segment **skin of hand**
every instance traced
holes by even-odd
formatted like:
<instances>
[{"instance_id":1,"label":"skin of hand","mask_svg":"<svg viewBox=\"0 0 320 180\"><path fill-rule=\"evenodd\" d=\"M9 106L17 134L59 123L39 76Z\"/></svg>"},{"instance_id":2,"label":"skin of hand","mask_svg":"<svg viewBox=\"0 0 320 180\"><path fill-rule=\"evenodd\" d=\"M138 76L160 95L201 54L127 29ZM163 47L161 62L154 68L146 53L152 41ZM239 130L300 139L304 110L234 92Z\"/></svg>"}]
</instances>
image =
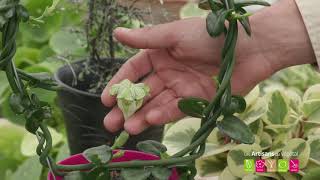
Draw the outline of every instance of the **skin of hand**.
<instances>
[{"instance_id":1,"label":"skin of hand","mask_svg":"<svg viewBox=\"0 0 320 180\"><path fill-rule=\"evenodd\" d=\"M192 18L144 28L133 30L121 28L116 29L114 34L118 41L131 47L142 49L139 53L127 61L106 87L101 97L104 105L111 107L116 104L116 99L108 93L113 84L118 83L124 79L128 79L134 82L144 77L143 81L151 88L151 94L146 99L143 107L125 122L122 114L119 108L115 106L103 121L105 126L110 132L115 132L123 128L129 133L135 135L140 133L151 125L160 125L174 121L184 116L177 107L178 101L184 97L199 97L211 100L215 94L215 87L212 77L218 74L221 58L221 50L223 45L224 37L212 38L207 34L205 19L199 18ZM294 0L282 0L272 6L261 10L251 17L252 37L248 37L240 26L236 56L237 60L232 79L233 93L244 95L260 82L269 77L277 71L290 66L315 62L315 56L301 16Z\"/></svg>"}]
</instances>

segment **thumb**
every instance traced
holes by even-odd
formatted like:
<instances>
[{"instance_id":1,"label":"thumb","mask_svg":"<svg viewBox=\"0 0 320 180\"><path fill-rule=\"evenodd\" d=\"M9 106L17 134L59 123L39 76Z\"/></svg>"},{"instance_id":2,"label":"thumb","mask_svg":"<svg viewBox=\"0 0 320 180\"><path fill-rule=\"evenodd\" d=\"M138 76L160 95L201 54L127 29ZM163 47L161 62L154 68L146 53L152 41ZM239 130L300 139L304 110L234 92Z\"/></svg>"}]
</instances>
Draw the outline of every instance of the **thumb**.
<instances>
[{"instance_id":1,"label":"thumb","mask_svg":"<svg viewBox=\"0 0 320 180\"><path fill-rule=\"evenodd\" d=\"M172 47L176 44L177 40L177 33L175 33L175 24L171 23L167 23L169 24L163 24L150 27L148 27L137 29L129 29L120 27L120 28L115 29L114 34L115 38L122 43L129 46L133 48L142 49L155 49L168 48Z\"/></svg>"}]
</instances>

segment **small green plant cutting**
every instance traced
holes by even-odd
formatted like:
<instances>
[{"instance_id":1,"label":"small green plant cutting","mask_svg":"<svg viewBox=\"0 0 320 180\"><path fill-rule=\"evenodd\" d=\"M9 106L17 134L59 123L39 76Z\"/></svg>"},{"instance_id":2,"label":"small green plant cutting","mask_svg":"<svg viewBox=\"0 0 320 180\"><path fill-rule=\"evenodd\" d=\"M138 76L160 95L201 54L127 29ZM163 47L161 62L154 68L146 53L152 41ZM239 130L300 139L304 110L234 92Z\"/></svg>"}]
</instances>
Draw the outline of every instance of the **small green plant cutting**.
<instances>
[{"instance_id":1,"label":"small green plant cutting","mask_svg":"<svg viewBox=\"0 0 320 180\"><path fill-rule=\"evenodd\" d=\"M207 18L207 31L213 37L225 35L225 42L222 51L220 74L213 78L212 83L216 83L217 88L215 98L210 102L206 100L194 97L182 99L179 103L180 110L189 116L201 118L201 127L194 135L189 146L172 155L166 154L167 148L162 144L155 141L145 141L137 143L137 149L145 153L156 155L158 159L151 160L113 161L125 155L126 150L119 150L125 143L129 136L126 132L122 132L111 147L105 145L85 150L83 154L89 163L85 164L69 165L56 164L50 155L52 147L52 138L48 129L47 124L51 115L50 106L45 102L41 102L37 96L30 91L31 86L55 91L60 86L46 74L28 74L16 68L12 60L16 51L16 41L19 24L31 19L39 21L42 19L29 18L27 9L20 4L19 0L0 0L0 27L1 33L0 70L5 72L12 91L10 102L11 108L15 113L25 115L25 128L37 137L39 142L36 151L40 158L40 163L45 167L49 168L54 178L61 177L65 179L132 179L136 180L151 179L193 179L197 173L194 162L203 155L205 151L207 138L216 127L226 136L236 143L252 144L256 141L254 134L247 125L234 114L244 112L246 108L246 100L240 96L231 95L231 77L236 60L235 58L239 24L244 28L249 36L251 32L249 18L250 14L243 7L254 5L270 6L267 2L252 0L213 0L203 1L199 4L200 8L211 11ZM120 84L114 85L109 93L117 97L118 104L127 119L142 106L144 97L148 95L150 89L143 84L136 84L124 79ZM58 1L53 1L53 6L45 10L44 17L50 13ZM171 176L175 172L176 176Z\"/></svg>"}]
</instances>

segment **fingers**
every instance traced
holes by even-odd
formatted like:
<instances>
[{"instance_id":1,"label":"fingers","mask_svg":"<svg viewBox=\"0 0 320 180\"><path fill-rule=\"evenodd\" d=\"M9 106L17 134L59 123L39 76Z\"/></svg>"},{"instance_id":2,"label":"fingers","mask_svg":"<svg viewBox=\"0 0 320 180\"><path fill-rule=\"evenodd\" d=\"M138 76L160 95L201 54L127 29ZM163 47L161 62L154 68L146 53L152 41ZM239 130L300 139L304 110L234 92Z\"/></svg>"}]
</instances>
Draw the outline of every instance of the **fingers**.
<instances>
[{"instance_id":1,"label":"fingers","mask_svg":"<svg viewBox=\"0 0 320 180\"><path fill-rule=\"evenodd\" d=\"M114 107L108 114L105 118L104 121L104 125L108 130L112 132L116 132L123 128L124 120L124 119L123 115L121 111L118 107ZM165 86L162 81L158 76L158 75L154 73L154 74L151 75L146 79L142 82L145 83L150 89L150 95L145 98L147 99L143 100L146 102L159 94L164 90Z\"/></svg>"},{"instance_id":2,"label":"fingers","mask_svg":"<svg viewBox=\"0 0 320 180\"><path fill-rule=\"evenodd\" d=\"M178 28L178 23L166 23L168 24L163 24L150 27L141 28L139 29L135 29L119 28L115 29L114 34L115 38L122 43L131 47L141 49L159 49L173 47L176 43L178 40L178 35L174 29Z\"/></svg>"},{"instance_id":3,"label":"fingers","mask_svg":"<svg viewBox=\"0 0 320 180\"><path fill-rule=\"evenodd\" d=\"M109 130L111 132L116 132L120 130L123 126L124 122L124 118L122 113L120 109L118 107L114 107L106 116L104 119L104 124L105 128Z\"/></svg>"},{"instance_id":4,"label":"fingers","mask_svg":"<svg viewBox=\"0 0 320 180\"><path fill-rule=\"evenodd\" d=\"M145 118L147 122L151 125L159 125L166 124L170 122L174 121L183 117L185 115L179 110L178 106L178 103L180 99L173 99L173 100L167 103L166 105L162 106L158 106L158 107L151 110L146 114Z\"/></svg>"},{"instance_id":5,"label":"fingers","mask_svg":"<svg viewBox=\"0 0 320 180\"><path fill-rule=\"evenodd\" d=\"M104 124L107 129L112 132L115 132L119 130L124 126L124 128L127 132L131 134L136 135L140 133L152 125L161 125L178 119L183 117L183 113L178 109L178 104L179 98L176 97L175 93L171 90L165 90L149 102L139 111L134 114L131 118L126 121L124 121L123 115L119 108L115 108L105 117Z\"/></svg>"},{"instance_id":6,"label":"fingers","mask_svg":"<svg viewBox=\"0 0 320 180\"><path fill-rule=\"evenodd\" d=\"M114 97L109 94L110 88L111 90L112 85L116 84L125 79L128 79L133 82L137 81L139 79L147 74L152 71L152 66L150 58L149 60L148 52L146 51L141 51L136 55L126 62L110 81L107 86L104 90L102 94L101 99L103 104L109 107L112 107L115 103L116 102L115 97Z\"/></svg>"},{"instance_id":7,"label":"fingers","mask_svg":"<svg viewBox=\"0 0 320 180\"><path fill-rule=\"evenodd\" d=\"M182 117L183 115L178 108L178 102L179 98L176 97L175 93L171 90L166 90L153 99L148 103L139 111L128 120L125 122L124 126L125 130L131 134L135 135L140 133L146 129L151 125L159 125L170 122ZM161 114L163 115L158 115Z\"/></svg>"}]
</instances>

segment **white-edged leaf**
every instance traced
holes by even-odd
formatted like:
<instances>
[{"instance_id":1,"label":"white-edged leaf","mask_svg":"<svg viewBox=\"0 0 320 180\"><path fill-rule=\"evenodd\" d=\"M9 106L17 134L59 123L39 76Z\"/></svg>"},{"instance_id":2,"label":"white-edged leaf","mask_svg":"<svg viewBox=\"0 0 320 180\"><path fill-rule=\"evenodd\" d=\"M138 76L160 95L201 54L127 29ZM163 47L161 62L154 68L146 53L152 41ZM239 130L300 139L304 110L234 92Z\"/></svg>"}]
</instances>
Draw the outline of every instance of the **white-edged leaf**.
<instances>
[{"instance_id":1,"label":"white-edged leaf","mask_svg":"<svg viewBox=\"0 0 320 180\"><path fill-rule=\"evenodd\" d=\"M210 177L216 176L220 174L227 166L226 158L226 154L219 154L219 155L207 157L208 158L203 158L199 159L196 161L196 165L198 172L201 177L205 176Z\"/></svg>"},{"instance_id":2,"label":"white-edged leaf","mask_svg":"<svg viewBox=\"0 0 320 180\"><path fill-rule=\"evenodd\" d=\"M279 91L275 91L270 94L268 94L267 93L266 98L268 98L268 109L266 117L263 118L265 123L269 125L274 124L284 124L285 119L288 117L289 111L289 106L287 98Z\"/></svg>"},{"instance_id":3,"label":"white-edged leaf","mask_svg":"<svg viewBox=\"0 0 320 180\"><path fill-rule=\"evenodd\" d=\"M260 143L259 143L262 149L265 150L271 147L272 143L272 137L267 133L265 132L264 131L260 137Z\"/></svg>"},{"instance_id":4,"label":"white-edged leaf","mask_svg":"<svg viewBox=\"0 0 320 180\"><path fill-rule=\"evenodd\" d=\"M299 166L302 170L307 165L310 155L310 145L303 139L299 138L295 138L290 140L289 140L285 147L282 150L282 154L283 158L288 159L292 159L294 158L299 159ZM297 156L292 156L296 154ZM293 153L295 154L292 154Z\"/></svg>"},{"instance_id":5,"label":"white-edged leaf","mask_svg":"<svg viewBox=\"0 0 320 180\"><path fill-rule=\"evenodd\" d=\"M256 121L262 117L263 116L264 116L268 109L267 103L265 97L260 97L262 98L257 98L253 104L247 108L245 112L237 116L247 124L250 124Z\"/></svg>"},{"instance_id":6,"label":"white-edged leaf","mask_svg":"<svg viewBox=\"0 0 320 180\"><path fill-rule=\"evenodd\" d=\"M310 146L310 158L314 159L320 162L320 137L316 138L309 139L308 141L307 141Z\"/></svg>"},{"instance_id":7,"label":"white-edged leaf","mask_svg":"<svg viewBox=\"0 0 320 180\"><path fill-rule=\"evenodd\" d=\"M219 180L241 180L241 178L239 178L233 175L228 167L226 167L223 171L219 177Z\"/></svg>"},{"instance_id":8,"label":"white-edged leaf","mask_svg":"<svg viewBox=\"0 0 320 180\"><path fill-rule=\"evenodd\" d=\"M318 99L320 100L320 84L315 84L317 85L314 85L308 88L305 92L303 97L303 101L313 100Z\"/></svg>"},{"instance_id":9,"label":"white-edged leaf","mask_svg":"<svg viewBox=\"0 0 320 180\"><path fill-rule=\"evenodd\" d=\"M197 118L184 118L174 124L169 128L164 136L163 141L163 143L168 149L167 153L171 155L181 150L189 145L191 141L193 136L200 126L201 120Z\"/></svg>"},{"instance_id":10,"label":"white-edged leaf","mask_svg":"<svg viewBox=\"0 0 320 180\"><path fill-rule=\"evenodd\" d=\"M257 86L246 95L245 98L247 105L248 109L249 108L254 104L255 104L256 100L259 98L260 94L260 88L258 84Z\"/></svg>"}]
</instances>

